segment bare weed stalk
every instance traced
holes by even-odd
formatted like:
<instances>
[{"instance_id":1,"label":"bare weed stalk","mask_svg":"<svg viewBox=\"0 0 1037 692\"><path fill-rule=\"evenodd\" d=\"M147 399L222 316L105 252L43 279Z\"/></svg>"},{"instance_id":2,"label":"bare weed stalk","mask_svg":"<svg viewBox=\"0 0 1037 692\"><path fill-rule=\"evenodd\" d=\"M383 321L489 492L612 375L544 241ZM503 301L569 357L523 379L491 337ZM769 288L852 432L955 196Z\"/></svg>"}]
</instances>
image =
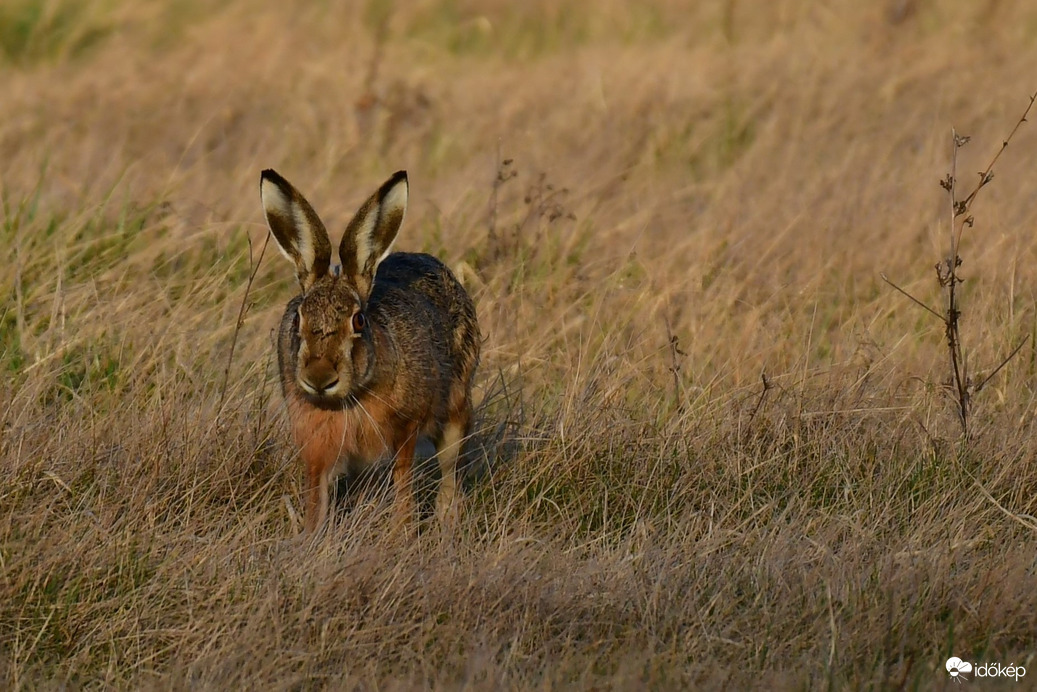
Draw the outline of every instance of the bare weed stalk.
<instances>
[{"instance_id":1,"label":"bare weed stalk","mask_svg":"<svg viewBox=\"0 0 1037 692\"><path fill-rule=\"evenodd\" d=\"M236 321L228 354L227 362L224 369L217 411L217 420L222 413L229 381L229 377L239 333L250 305L248 301L251 288L263 260L270 236L269 231L265 237L258 259L254 259L253 248L251 237L247 236L249 251L250 272L240 306L238 316Z\"/></svg>"},{"instance_id":2,"label":"bare weed stalk","mask_svg":"<svg viewBox=\"0 0 1037 692\"><path fill-rule=\"evenodd\" d=\"M668 368L671 373L673 378L674 396L675 406L678 413L682 413L684 409L684 399L681 393L680 380L681 362L687 354L680 348L679 339L673 332L669 319L665 318L665 323L670 359L670 367Z\"/></svg>"},{"instance_id":3,"label":"bare weed stalk","mask_svg":"<svg viewBox=\"0 0 1037 692\"><path fill-rule=\"evenodd\" d=\"M508 158L501 160L500 142L498 141L496 150L495 175L492 183L488 214L488 244L492 258L496 259L501 250L497 232L497 227L499 211L499 191L503 184L517 176L517 171L512 167L514 159Z\"/></svg>"},{"instance_id":4,"label":"bare weed stalk","mask_svg":"<svg viewBox=\"0 0 1037 692\"><path fill-rule=\"evenodd\" d=\"M747 435L752 427L753 422L761 409L764 403L768 393L774 386L771 380L767 377L766 372L761 372L761 376L762 388L758 398L749 418L746 428Z\"/></svg>"},{"instance_id":5,"label":"bare weed stalk","mask_svg":"<svg viewBox=\"0 0 1037 692\"><path fill-rule=\"evenodd\" d=\"M881 274L883 280L917 304L940 319L944 324L951 372L950 384L963 440L968 438L972 396L983 388L1021 349L1030 336L1025 337L993 370L989 375L975 385L970 378L960 330L961 310L957 288L963 281L958 272L962 264L960 245L964 228L974 226L974 217L970 212L980 190L993 180L993 167L1027 117L1037 98L1036 94L1030 96L1027 107L986 168L979 173L979 179L974 188L963 198L958 197L957 164L958 151L971 139L952 130L951 170L939 184L947 191L950 204L949 230L950 234L949 254L935 265L938 281L945 293L946 310L941 313L927 305Z\"/></svg>"}]
</instances>

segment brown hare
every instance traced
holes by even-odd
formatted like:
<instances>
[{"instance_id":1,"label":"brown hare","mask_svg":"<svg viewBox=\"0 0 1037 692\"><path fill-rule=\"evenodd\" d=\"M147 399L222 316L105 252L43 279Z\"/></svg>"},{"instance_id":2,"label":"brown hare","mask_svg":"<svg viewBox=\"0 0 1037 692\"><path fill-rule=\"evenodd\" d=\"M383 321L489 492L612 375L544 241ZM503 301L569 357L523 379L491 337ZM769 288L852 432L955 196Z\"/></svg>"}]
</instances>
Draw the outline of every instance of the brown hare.
<instances>
[{"instance_id":1,"label":"brown hare","mask_svg":"<svg viewBox=\"0 0 1037 692\"><path fill-rule=\"evenodd\" d=\"M339 248L341 272L331 271L331 245L325 227L305 198L274 170L264 170L261 176L261 197L268 225L283 254L294 264L302 293L289 302L280 323L277 344L279 371L293 437L305 466L305 530L310 534L324 524L328 513L330 485L342 472L359 472L381 459L390 458L398 519L410 526L416 512L411 470L419 434L434 443L442 477L436 498L436 515L443 524L452 524L456 515L456 464L461 443L472 432L471 386L479 357L480 339L475 309L469 295L446 266L428 254L389 252L406 212L408 186L406 172L397 172L364 203L347 227Z\"/></svg>"}]
</instances>

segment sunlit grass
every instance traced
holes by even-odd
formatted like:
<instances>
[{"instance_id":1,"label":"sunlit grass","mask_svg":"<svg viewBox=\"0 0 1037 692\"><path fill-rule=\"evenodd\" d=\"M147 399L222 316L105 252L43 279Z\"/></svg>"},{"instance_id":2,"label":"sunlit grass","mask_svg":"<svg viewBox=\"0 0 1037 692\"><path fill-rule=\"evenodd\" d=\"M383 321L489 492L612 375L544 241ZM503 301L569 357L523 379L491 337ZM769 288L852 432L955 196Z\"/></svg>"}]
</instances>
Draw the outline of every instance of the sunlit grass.
<instances>
[{"instance_id":1,"label":"sunlit grass","mask_svg":"<svg viewBox=\"0 0 1037 692\"><path fill-rule=\"evenodd\" d=\"M0 8L5 96L0 102L0 429L0 685L15 689L55 685L148 688L758 688L942 686L946 657L1033 664L1037 601L1032 585L1035 497L1032 342L975 398L973 437L963 446L946 387L948 367L942 324L881 281L882 272L926 304L941 305L934 265L945 251L945 204L937 182L946 173L950 125L974 137L958 168L981 170L1032 92L1034 9L1022 2L995 3L996 23L966 2L815 5L807 2L624 3L440 1L422 3L64 2L13 1ZM393 170L409 170L412 201L396 248L435 253L453 268L475 299L485 343L476 386L478 432L470 443L466 515L456 536L430 526L415 542L392 539L379 479L341 503L327 534L313 545L296 543L302 474L285 430L271 335L295 285L289 264L265 240L257 183L265 167L279 168L307 194L336 237L366 192ZM1025 127L1001 160L963 247L962 326L971 371L983 376L1035 329L1035 131Z\"/></svg>"}]
</instances>

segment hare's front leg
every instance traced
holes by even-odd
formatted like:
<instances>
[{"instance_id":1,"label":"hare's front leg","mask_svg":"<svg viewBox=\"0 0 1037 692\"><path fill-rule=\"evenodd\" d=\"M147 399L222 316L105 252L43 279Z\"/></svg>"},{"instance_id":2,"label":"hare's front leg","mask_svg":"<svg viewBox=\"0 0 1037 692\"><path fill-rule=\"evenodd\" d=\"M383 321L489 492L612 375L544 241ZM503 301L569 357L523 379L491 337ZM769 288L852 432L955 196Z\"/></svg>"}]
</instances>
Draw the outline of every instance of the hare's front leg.
<instances>
[{"instance_id":1,"label":"hare's front leg","mask_svg":"<svg viewBox=\"0 0 1037 692\"><path fill-rule=\"evenodd\" d=\"M397 525L407 531L414 524L415 502L413 484L413 463L417 438L417 430L413 429L405 432L402 440L398 443L392 472L395 497L394 505Z\"/></svg>"},{"instance_id":2,"label":"hare's front leg","mask_svg":"<svg viewBox=\"0 0 1037 692\"><path fill-rule=\"evenodd\" d=\"M330 476L336 460L335 455L329 454L326 450L320 449L315 445L308 445L303 449L302 456L306 466L305 492L306 502L305 522L304 527L306 533L311 534L324 524L329 513L330 497Z\"/></svg>"}]
</instances>

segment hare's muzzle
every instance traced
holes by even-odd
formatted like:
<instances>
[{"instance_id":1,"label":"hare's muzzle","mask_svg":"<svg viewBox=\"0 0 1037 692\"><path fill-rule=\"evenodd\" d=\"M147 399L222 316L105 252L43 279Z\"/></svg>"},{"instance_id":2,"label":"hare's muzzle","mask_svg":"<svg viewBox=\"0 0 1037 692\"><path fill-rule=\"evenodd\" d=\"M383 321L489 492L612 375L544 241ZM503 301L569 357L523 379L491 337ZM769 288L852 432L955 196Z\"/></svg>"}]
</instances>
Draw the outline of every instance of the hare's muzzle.
<instances>
[{"instance_id":1,"label":"hare's muzzle","mask_svg":"<svg viewBox=\"0 0 1037 692\"><path fill-rule=\"evenodd\" d=\"M323 358L319 358L301 368L298 375L299 386L310 395L319 396L330 394L338 384L340 380L337 369L327 360Z\"/></svg>"}]
</instances>

